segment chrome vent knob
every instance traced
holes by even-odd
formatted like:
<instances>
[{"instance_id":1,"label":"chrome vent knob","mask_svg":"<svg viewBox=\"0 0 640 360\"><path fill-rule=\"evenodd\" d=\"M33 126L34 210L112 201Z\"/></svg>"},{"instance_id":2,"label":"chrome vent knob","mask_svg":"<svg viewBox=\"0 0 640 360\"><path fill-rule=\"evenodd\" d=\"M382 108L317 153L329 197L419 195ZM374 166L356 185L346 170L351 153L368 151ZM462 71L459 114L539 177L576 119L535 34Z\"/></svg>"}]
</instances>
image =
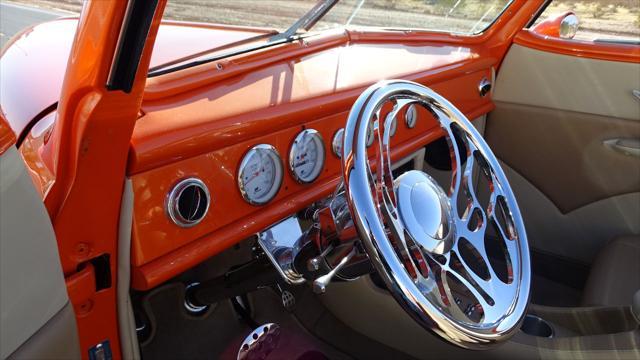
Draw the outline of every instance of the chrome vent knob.
<instances>
[{"instance_id":1,"label":"chrome vent knob","mask_svg":"<svg viewBox=\"0 0 640 360\"><path fill-rule=\"evenodd\" d=\"M168 195L166 205L167 214L176 225L183 227L190 227L200 223L207 213L210 203L210 194L204 182L196 178L189 178L181 181L174 186Z\"/></svg>"}]
</instances>

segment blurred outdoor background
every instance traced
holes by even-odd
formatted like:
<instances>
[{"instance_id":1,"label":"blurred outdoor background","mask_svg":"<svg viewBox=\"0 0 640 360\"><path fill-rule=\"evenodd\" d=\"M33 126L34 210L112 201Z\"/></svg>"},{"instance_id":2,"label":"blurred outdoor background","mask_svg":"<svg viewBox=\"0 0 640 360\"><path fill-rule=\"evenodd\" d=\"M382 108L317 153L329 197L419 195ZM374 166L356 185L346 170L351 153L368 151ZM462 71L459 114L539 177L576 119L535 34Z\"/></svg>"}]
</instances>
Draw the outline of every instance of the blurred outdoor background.
<instances>
[{"instance_id":1,"label":"blurred outdoor background","mask_svg":"<svg viewBox=\"0 0 640 360\"><path fill-rule=\"evenodd\" d=\"M509 0L367 0L363 2L359 0L342 0L313 30L319 30L348 24L353 25L372 25L384 27L429 29L468 33L475 33L481 31L493 21L502 11ZM275 28L281 30L287 28L313 6L318 0L169 0L165 14L167 19ZM640 0L554 0L548 7L538 21L552 14L572 10L579 16L581 23L576 39L591 40L596 38L640 40ZM78 14L82 8L82 0L0 0L4 4L17 4L40 8L45 11L52 11L59 15ZM358 14L351 19L350 15L359 6ZM3 38L10 36L6 31L0 29ZM10 14L4 14L2 21L6 23Z\"/></svg>"}]
</instances>

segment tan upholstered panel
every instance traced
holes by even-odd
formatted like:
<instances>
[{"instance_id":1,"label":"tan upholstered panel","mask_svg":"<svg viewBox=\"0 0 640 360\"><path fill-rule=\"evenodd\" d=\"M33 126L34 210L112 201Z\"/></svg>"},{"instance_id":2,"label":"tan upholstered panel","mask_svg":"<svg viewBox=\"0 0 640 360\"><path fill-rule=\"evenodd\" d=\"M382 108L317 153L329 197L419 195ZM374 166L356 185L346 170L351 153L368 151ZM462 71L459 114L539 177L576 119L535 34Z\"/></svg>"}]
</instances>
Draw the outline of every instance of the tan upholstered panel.
<instances>
[{"instance_id":1,"label":"tan upholstered panel","mask_svg":"<svg viewBox=\"0 0 640 360\"><path fill-rule=\"evenodd\" d=\"M631 304L633 296L640 288L640 235L619 237L608 243L598 255L591 268L590 274L584 292L582 301L584 306L596 306L600 305L613 306L617 305L626 306Z\"/></svg>"},{"instance_id":2,"label":"tan upholstered panel","mask_svg":"<svg viewBox=\"0 0 640 360\"><path fill-rule=\"evenodd\" d=\"M524 217L531 247L590 263L604 244L614 236L640 233L640 159L616 152L604 145L603 140L640 138L640 102L631 92L640 88L640 64L625 63L584 58L541 51L514 44L507 54L498 74L493 98L497 109L488 115L485 138L504 166Z\"/></svg>"},{"instance_id":3,"label":"tan upholstered panel","mask_svg":"<svg viewBox=\"0 0 640 360\"><path fill-rule=\"evenodd\" d=\"M640 138L640 121L625 120L583 113L500 102L496 102L496 109L490 114L486 127L486 139L495 154L539 189L564 213L593 202L612 196L636 192L640 192L640 159L619 153L605 146L602 141L619 138Z\"/></svg>"},{"instance_id":4,"label":"tan upholstered panel","mask_svg":"<svg viewBox=\"0 0 640 360\"><path fill-rule=\"evenodd\" d=\"M68 299L54 231L43 203L34 188L31 179L26 172L23 161L15 148L11 148L0 157L0 316L0 358L5 358L31 337L68 303ZM75 320L69 324L75 332Z\"/></svg>"},{"instance_id":5,"label":"tan upholstered panel","mask_svg":"<svg viewBox=\"0 0 640 360\"><path fill-rule=\"evenodd\" d=\"M632 90L640 90L640 64L599 60L556 54L528 48L515 44L510 49L499 71L495 88L494 100L499 101L594 114L640 121L640 102L632 94Z\"/></svg>"},{"instance_id":6,"label":"tan upholstered panel","mask_svg":"<svg viewBox=\"0 0 640 360\"><path fill-rule=\"evenodd\" d=\"M120 342L123 359L137 360L140 359L140 353L137 335L135 328L135 320L130 295L130 281L131 277L130 272L131 263L130 259L131 243L132 214L133 208L133 191L131 179L127 179L124 186L121 205L118 238L117 303Z\"/></svg>"},{"instance_id":7,"label":"tan upholstered panel","mask_svg":"<svg viewBox=\"0 0 640 360\"><path fill-rule=\"evenodd\" d=\"M640 234L640 192L615 196L592 203L565 214L561 213L558 209L540 190L535 187L521 175L502 162L501 164L515 193L526 227L530 247L546 252L560 255L586 263L591 263L600 249L612 238L616 236L630 234Z\"/></svg>"},{"instance_id":8,"label":"tan upholstered panel","mask_svg":"<svg viewBox=\"0 0 640 360\"><path fill-rule=\"evenodd\" d=\"M12 354L7 358L11 360L51 359L80 359L80 347L76 328L75 317L72 304L70 302L61 310Z\"/></svg>"}]
</instances>

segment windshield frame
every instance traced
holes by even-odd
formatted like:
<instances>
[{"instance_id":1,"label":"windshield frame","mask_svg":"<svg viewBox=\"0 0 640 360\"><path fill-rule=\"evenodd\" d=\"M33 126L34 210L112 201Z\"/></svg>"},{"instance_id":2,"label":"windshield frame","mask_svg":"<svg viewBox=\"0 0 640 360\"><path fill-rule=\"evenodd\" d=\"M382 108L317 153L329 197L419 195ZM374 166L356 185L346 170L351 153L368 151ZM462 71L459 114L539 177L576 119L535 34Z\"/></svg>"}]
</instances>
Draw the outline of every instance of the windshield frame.
<instances>
[{"instance_id":1,"label":"windshield frame","mask_svg":"<svg viewBox=\"0 0 640 360\"><path fill-rule=\"evenodd\" d=\"M155 77L227 58L265 49L272 47L289 43L309 37L318 35L331 30L325 29L313 31L313 27L341 0L319 0L313 7L285 31L259 35L236 43L227 44L219 48L213 48L188 57L176 63L172 62L156 66L148 71L147 78ZM477 38L483 35L492 28L495 24L513 4L515 0L509 0L495 18L483 28L473 33L451 31L445 30L421 28L386 27L378 26L367 26L349 25L350 21L355 15L364 1L357 6L346 24L341 27L345 29L350 29L397 32L411 32L417 34L428 34L428 33L453 35L458 37ZM264 43L241 47L245 43L263 38L270 35L268 40ZM231 49L231 50L219 53L215 56L216 50ZM202 58L207 53L214 53L214 55Z\"/></svg>"}]
</instances>

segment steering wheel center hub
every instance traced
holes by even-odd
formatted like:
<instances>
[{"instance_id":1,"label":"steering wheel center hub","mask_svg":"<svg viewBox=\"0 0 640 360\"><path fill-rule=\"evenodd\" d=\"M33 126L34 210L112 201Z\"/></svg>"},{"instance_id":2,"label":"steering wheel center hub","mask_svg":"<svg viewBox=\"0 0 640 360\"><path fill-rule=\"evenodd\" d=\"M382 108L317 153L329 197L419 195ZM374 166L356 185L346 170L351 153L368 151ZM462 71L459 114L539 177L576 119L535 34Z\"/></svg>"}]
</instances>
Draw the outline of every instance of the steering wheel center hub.
<instances>
[{"instance_id":1,"label":"steering wheel center hub","mask_svg":"<svg viewBox=\"0 0 640 360\"><path fill-rule=\"evenodd\" d=\"M449 198L433 178L421 171L415 170L405 173L396 179L394 185L398 203L398 209L400 217L412 239L426 251L435 254L445 254L452 248L455 238L455 223L452 217L452 212Z\"/></svg>"}]
</instances>

